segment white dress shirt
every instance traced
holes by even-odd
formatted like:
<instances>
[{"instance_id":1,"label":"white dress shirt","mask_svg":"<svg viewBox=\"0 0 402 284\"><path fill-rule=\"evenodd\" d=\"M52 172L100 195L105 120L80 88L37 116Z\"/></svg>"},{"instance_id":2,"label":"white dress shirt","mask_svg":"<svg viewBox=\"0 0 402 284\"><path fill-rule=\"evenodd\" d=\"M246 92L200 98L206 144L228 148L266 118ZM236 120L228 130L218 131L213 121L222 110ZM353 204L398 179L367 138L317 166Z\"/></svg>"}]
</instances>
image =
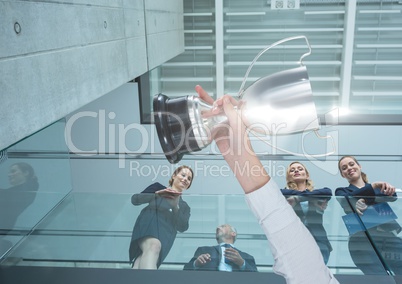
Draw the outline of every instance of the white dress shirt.
<instances>
[{"instance_id":1,"label":"white dress shirt","mask_svg":"<svg viewBox=\"0 0 402 284\"><path fill-rule=\"evenodd\" d=\"M339 283L325 264L319 248L311 234L302 223L292 208L287 202L276 183L271 178L269 182L261 188L246 195L246 201L259 222L267 237L275 261L273 269L275 273L283 276L286 280L286 284L309 284L313 283L328 284L332 284Z\"/></svg>"}]
</instances>

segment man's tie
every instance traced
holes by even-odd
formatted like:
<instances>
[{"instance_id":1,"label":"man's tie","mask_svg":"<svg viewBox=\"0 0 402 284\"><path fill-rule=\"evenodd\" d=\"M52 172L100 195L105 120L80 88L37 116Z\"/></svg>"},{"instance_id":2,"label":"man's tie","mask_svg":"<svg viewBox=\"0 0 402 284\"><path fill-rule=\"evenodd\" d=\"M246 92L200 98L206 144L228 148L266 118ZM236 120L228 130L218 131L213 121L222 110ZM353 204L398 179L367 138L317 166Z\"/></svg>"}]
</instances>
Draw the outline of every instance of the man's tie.
<instances>
[{"instance_id":1,"label":"man's tie","mask_svg":"<svg viewBox=\"0 0 402 284\"><path fill-rule=\"evenodd\" d=\"M224 258L224 262L227 264L232 266L235 265L232 261L228 260L225 256ZM228 248L232 248L233 247L229 244L225 244L227 243L224 244L221 246L226 248L224 249Z\"/></svg>"}]
</instances>

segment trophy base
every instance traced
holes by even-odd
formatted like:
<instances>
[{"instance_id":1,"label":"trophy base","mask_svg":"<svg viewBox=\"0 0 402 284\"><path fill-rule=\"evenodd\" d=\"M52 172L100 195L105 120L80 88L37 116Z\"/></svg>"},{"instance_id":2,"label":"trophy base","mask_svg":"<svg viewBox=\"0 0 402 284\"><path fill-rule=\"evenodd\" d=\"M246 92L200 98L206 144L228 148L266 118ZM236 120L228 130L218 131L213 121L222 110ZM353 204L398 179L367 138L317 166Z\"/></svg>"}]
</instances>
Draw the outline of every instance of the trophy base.
<instances>
[{"instance_id":1,"label":"trophy base","mask_svg":"<svg viewBox=\"0 0 402 284\"><path fill-rule=\"evenodd\" d=\"M179 162L182 158L184 154L201 150L198 145L194 136L193 127L189 116L188 103L188 97L170 98L162 94L160 94L155 96L153 100L154 122L155 123L158 136L162 149L168 161L173 164Z\"/></svg>"}]
</instances>

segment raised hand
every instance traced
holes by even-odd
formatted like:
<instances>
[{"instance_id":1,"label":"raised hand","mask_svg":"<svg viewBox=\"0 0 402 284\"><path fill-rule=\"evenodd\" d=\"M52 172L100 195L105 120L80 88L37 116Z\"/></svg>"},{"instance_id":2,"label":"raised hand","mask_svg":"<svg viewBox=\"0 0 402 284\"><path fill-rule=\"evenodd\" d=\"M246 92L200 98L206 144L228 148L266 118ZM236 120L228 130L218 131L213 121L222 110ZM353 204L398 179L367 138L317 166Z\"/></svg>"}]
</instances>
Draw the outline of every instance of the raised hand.
<instances>
[{"instance_id":1,"label":"raised hand","mask_svg":"<svg viewBox=\"0 0 402 284\"><path fill-rule=\"evenodd\" d=\"M214 102L212 98L201 87L197 85L196 90L202 100L214 105L213 113L220 114L223 112L228 118L228 125L221 125L213 135L213 137L221 153L238 180L245 193L249 193L260 188L269 181L270 178L259 159L256 155L251 145L245 124L243 122L242 117L241 104L235 99L227 94Z\"/></svg>"},{"instance_id":2,"label":"raised hand","mask_svg":"<svg viewBox=\"0 0 402 284\"><path fill-rule=\"evenodd\" d=\"M161 197L172 199L178 198L181 194L181 193L170 188L166 188L155 192L155 194L156 194Z\"/></svg>"}]
</instances>

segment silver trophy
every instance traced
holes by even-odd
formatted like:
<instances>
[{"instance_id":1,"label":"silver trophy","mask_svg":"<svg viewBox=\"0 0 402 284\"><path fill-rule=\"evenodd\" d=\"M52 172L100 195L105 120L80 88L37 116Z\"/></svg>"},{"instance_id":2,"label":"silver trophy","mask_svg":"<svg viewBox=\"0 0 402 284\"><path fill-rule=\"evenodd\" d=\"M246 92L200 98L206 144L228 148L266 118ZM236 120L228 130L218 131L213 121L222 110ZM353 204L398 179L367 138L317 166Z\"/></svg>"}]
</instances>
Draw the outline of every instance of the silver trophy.
<instances>
[{"instance_id":1,"label":"silver trophy","mask_svg":"<svg viewBox=\"0 0 402 284\"><path fill-rule=\"evenodd\" d=\"M244 114L247 127L251 129L258 129L258 133L269 135L283 135L320 129L315 106L313 100L311 87L306 67L302 63L303 58L311 54L311 48L306 36L298 36L284 39L273 44L264 49L258 54L250 65L247 71L239 91L239 98L247 103ZM153 105L154 119L160 143L166 157L170 163L176 163L180 161L184 154L198 151L209 145L212 141L211 133L214 129L227 122L227 117L223 115L210 116L206 115L214 107L202 100L197 96L190 96L170 98L162 94L154 96ZM282 71L259 79L244 90L244 86L251 68L261 55L271 48L284 42L301 38L305 39L309 49L308 53L303 54L299 61L300 66L292 69Z\"/></svg>"}]
</instances>

